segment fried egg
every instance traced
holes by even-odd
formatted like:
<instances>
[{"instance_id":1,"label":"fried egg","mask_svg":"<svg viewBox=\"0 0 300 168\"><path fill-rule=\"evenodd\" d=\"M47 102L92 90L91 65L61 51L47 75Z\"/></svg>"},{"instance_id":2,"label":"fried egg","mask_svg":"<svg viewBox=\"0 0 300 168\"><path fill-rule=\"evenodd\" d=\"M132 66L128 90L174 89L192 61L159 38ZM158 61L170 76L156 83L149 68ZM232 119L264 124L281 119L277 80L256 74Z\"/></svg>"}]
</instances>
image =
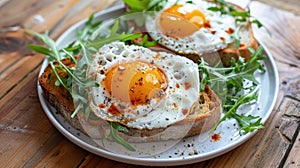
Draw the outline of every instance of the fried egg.
<instances>
[{"instance_id":1,"label":"fried egg","mask_svg":"<svg viewBox=\"0 0 300 168\"><path fill-rule=\"evenodd\" d=\"M221 13L208 10L209 7L213 7L217 6L213 3L201 0L193 1L189 3L185 0L169 0L161 11L156 14L149 14L145 24L147 31L153 39L158 41L162 45L180 54L195 54L200 55L218 50L224 48L234 40L231 36L235 29L236 29L235 20L231 15L221 15Z\"/></svg>"},{"instance_id":2,"label":"fried egg","mask_svg":"<svg viewBox=\"0 0 300 168\"><path fill-rule=\"evenodd\" d=\"M139 46L130 45L126 45L122 42L114 42L104 46L95 54L88 70L88 76L92 77L99 85L99 87L92 87L89 94L90 106L95 115L105 120L120 123L132 128L144 129L163 128L171 124L185 119L194 103L197 102L199 95L199 80L198 65L186 58L168 53L151 51L150 49Z\"/></svg>"}]
</instances>

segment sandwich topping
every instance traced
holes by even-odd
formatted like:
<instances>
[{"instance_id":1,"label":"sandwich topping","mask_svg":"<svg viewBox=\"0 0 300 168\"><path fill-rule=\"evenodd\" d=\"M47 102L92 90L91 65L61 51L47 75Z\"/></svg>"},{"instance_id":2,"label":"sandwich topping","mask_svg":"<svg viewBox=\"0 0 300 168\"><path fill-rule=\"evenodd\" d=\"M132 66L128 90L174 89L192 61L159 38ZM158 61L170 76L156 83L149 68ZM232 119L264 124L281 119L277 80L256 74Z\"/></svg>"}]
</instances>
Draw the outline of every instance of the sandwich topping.
<instances>
[{"instance_id":1,"label":"sandwich topping","mask_svg":"<svg viewBox=\"0 0 300 168\"><path fill-rule=\"evenodd\" d=\"M88 70L88 74L98 82L100 86L91 88L91 106L96 116L109 121L117 122L132 128L143 129L165 128L174 123L185 119L194 103L199 99L199 78L198 65L187 58L172 54L161 52L159 54L143 47L132 45L126 45L122 42L115 42L104 45L99 51L94 57ZM99 109L99 104L104 106ZM114 109L112 114L111 109Z\"/></svg>"},{"instance_id":2,"label":"sandwich topping","mask_svg":"<svg viewBox=\"0 0 300 168\"><path fill-rule=\"evenodd\" d=\"M228 31L229 30L234 31L236 27L235 20L233 16L207 10L211 7L216 7L216 4L202 0L200 1L195 1L192 3L188 3L184 0L169 0L164 6L162 10L158 11L158 13L148 17L145 23L145 27L152 38L165 47L177 53L184 54L193 54L202 55L205 53L209 53L226 47L229 43L233 42L233 38Z\"/></svg>"}]
</instances>

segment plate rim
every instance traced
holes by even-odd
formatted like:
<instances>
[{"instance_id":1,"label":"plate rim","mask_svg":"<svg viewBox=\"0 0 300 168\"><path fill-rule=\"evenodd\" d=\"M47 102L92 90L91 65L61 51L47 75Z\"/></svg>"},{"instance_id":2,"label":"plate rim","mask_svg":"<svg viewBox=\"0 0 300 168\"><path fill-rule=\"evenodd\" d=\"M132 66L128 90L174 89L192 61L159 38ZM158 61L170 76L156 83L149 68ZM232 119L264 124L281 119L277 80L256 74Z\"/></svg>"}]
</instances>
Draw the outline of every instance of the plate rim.
<instances>
[{"instance_id":1,"label":"plate rim","mask_svg":"<svg viewBox=\"0 0 300 168\"><path fill-rule=\"evenodd\" d=\"M84 149L99 156L100 156L117 161L138 165L164 166L169 166L182 165L194 163L204 161L219 156L232 150L239 146L252 137L257 133L257 130L246 135L233 142L232 144L227 146L221 150L214 150L207 153L205 157L201 155L196 155L185 157L184 159L180 158L165 158L167 159L158 158L152 159L154 158L139 157L127 156L111 152L104 149L98 148L89 143L86 142L72 134L68 129L64 128L61 124L55 117L52 113L51 109L51 105L46 101L43 95L43 91L38 81L37 83L38 97L42 107L47 116L54 126L68 139L75 144ZM279 87L279 77L277 67L274 59L270 52L261 41L257 37L257 40L262 47L267 56L266 60L268 61L272 69L272 73L275 81L274 98L268 108L268 111L265 112L266 116L262 120L263 125L268 120L275 106L278 97ZM103 15L124 10L124 4L120 4L103 10L99 12L95 13L95 19ZM87 18L75 24L62 33L56 41L56 44L61 42L64 36L70 32L77 28L88 20ZM45 58L40 69L39 75L40 77L45 68L48 64L47 58Z\"/></svg>"}]
</instances>

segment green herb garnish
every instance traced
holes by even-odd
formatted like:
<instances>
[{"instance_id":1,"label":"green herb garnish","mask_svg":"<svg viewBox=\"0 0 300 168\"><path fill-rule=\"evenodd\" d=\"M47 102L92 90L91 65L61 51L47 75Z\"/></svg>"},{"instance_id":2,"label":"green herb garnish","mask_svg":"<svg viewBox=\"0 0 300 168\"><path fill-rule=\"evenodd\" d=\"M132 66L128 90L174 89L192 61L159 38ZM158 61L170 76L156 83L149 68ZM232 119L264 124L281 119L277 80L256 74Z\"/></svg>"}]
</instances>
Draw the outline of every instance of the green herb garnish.
<instances>
[{"instance_id":1,"label":"green herb garnish","mask_svg":"<svg viewBox=\"0 0 300 168\"><path fill-rule=\"evenodd\" d=\"M142 12L149 11L157 11L161 10L164 7L165 3L169 0L123 0L123 2L129 6L130 10L128 13Z\"/></svg>"},{"instance_id":2,"label":"green herb garnish","mask_svg":"<svg viewBox=\"0 0 300 168\"><path fill-rule=\"evenodd\" d=\"M95 28L99 26L102 22L92 23L93 15L91 15L88 20L83 29L77 31L78 39L72 43L67 46L66 48L60 49L57 48L55 43L47 34L42 34L27 30L27 32L38 37L48 48L43 46L33 45L28 45L28 48L36 52L41 53L47 55L52 71L55 75L57 80L55 82L56 86L62 85L72 95L76 108L71 116L74 117L80 111L86 111L85 116L87 120L90 109L86 104L87 102L87 95L86 88L98 86L98 84L91 79L86 77L85 71L90 61L90 57L83 42L87 38L91 35ZM76 64L76 68L70 68L61 62L62 58L69 58ZM78 62L74 56L74 55L78 55L81 50L82 59ZM58 70L66 73L67 77L61 77L57 71ZM53 64L57 61L58 65Z\"/></svg>"},{"instance_id":3,"label":"green herb garnish","mask_svg":"<svg viewBox=\"0 0 300 168\"><path fill-rule=\"evenodd\" d=\"M224 0L214 0L214 3L218 4L218 6L210 7L207 9L216 12L220 12L221 14L225 14L230 15L234 17L235 17L237 22L245 22L249 19L247 18L253 18L251 19L255 18L250 14L250 10L248 9L244 11L239 10L235 8L235 7ZM254 22L251 23L257 24L259 28L260 27L262 26L261 22L259 22L256 18Z\"/></svg>"},{"instance_id":4,"label":"green herb garnish","mask_svg":"<svg viewBox=\"0 0 300 168\"><path fill-rule=\"evenodd\" d=\"M232 58L231 63L231 67L210 67L203 59L202 57L201 62L199 65L200 73L202 77L202 82L200 87L202 91L205 86L202 86L208 83L211 84L218 82L225 81L227 85L226 88L231 92L235 90L237 92L241 91L244 88L241 84L244 79L251 80L254 84L258 84L254 76L254 72L258 69L264 72L264 69L259 60L263 60L265 58L262 54L263 48L260 46L255 52L254 49L249 48L249 50L252 54L249 61L246 62L243 57L239 57L239 58L236 62L234 58Z\"/></svg>"},{"instance_id":5,"label":"green herb garnish","mask_svg":"<svg viewBox=\"0 0 300 168\"><path fill-rule=\"evenodd\" d=\"M227 118L235 118L238 122L240 126L241 131L247 133L257 129L264 128L260 122L262 118L250 116L243 116L236 113L237 109L240 105L248 103L257 98L256 94L259 87L259 82L254 78L254 73L258 68L261 72L265 72L264 68L259 61L265 58L262 54L263 48L259 47L256 51L249 47L249 51L253 54L248 62L245 62L244 58L240 57L237 62L233 57L231 64L231 67L212 67L207 64L202 57L199 67L199 70L202 78L200 85L200 91L204 90L206 84L209 84L212 89L217 93L222 100L223 104L223 107L227 112L223 118L219 121L218 125ZM252 82L252 86L246 87L243 84L245 80ZM239 97L240 92L244 92L249 91L244 96ZM251 121L254 119L259 119L253 123Z\"/></svg>"},{"instance_id":6,"label":"green herb garnish","mask_svg":"<svg viewBox=\"0 0 300 168\"><path fill-rule=\"evenodd\" d=\"M145 47L149 47L154 46L157 44L157 41L149 41L148 35L146 34L145 34L142 39L142 43L140 45ZM138 43L137 45L139 45Z\"/></svg>"},{"instance_id":7,"label":"green herb garnish","mask_svg":"<svg viewBox=\"0 0 300 168\"><path fill-rule=\"evenodd\" d=\"M111 130L110 133L110 135L115 141L123 146L129 150L134 152L135 150L136 152L135 148L134 148L127 142L121 137L120 137L118 133L119 131L124 132L128 132L128 129L125 127L117 123L113 122L109 122Z\"/></svg>"},{"instance_id":8,"label":"green herb garnish","mask_svg":"<svg viewBox=\"0 0 300 168\"><path fill-rule=\"evenodd\" d=\"M250 115L246 116L238 114L237 115L237 110L241 105L252 102L252 101L257 100L257 92L259 88L259 86L256 86L256 87L250 90L250 92L245 94L241 96L237 99L235 101L232 105L226 107L229 109L221 119L216 126L216 127L219 125L228 118L232 118L236 119L240 127L240 135L245 134L251 132L255 130L264 128L264 127L261 123L261 118L258 116L254 116Z\"/></svg>"},{"instance_id":9,"label":"green herb garnish","mask_svg":"<svg viewBox=\"0 0 300 168\"><path fill-rule=\"evenodd\" d=\"M237 28L234 32L234 33L230 35L234 38L235 42L235 47L238 49L240 46L240 38L239 34L241 26L240 28L240 26L238 27Z\"/></svg>"},{"instance_id":10,"label":"green herb garnish","mask_svg":"<svg viewBox=\"0 0 300 168\"><path fill-rule=\"evenodd\" d=\"M95 49L97 49L101 47L105 44L111 43L111 42L115 41L130 42L136 39L141 38L142 38L142 43L138 45L140 45L146 47L148 47L156 45L158 43L155 41L151 41L149 40L147 35L144 35L140 33L137 34L133 33L124 33L126 32L119 33L118 31L120 28L120 23L119 19L116 19L111 29L110 35L108 37L96 39L87 43L87 47L91 47Z\"/></svg>"},{"instance_id":11,"label":"green herb garnish","mask_svg":"<svg viewBox=\"0 0 300 168\"><path fill-rule=\"evenodd\" d=\"M160 11L165 5L165 3L169 0L123 0L124 3L129 6L129 11L126 13L129 14L125 17L131 18L129 19L134 20L138 27L139 26L143 26L145 22L145 18L147 15L151 15L154 12Z\"/></svg>"}]
</instances>

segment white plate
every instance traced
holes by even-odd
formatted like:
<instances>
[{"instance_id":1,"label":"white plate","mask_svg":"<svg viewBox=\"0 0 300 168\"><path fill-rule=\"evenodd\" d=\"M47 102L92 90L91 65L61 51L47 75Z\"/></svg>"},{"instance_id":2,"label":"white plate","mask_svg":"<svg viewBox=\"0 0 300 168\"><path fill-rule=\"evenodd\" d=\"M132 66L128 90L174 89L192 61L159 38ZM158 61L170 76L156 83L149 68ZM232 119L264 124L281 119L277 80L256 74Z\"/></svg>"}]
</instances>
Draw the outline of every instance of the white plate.
<instances>
[{"instance_id":1,"label":"white plate","mask_svg":"<svg viewBox=\"0 0 300 168\"><path fill-rule=\"evenodd\" d=\"M221 136L220 140L214 141L206 134L183 139L172 148L162 153L147 157L139 157L133 156L119 152L118 153L105 150L95 143L92 139L81 132L75 129L68 123L64 119L53 107L49 105L43 96L43 92L41 87L38 82L38 93L41 104L46 114L57 129L66 137L74 143L88 151L103 157L122 162L141 165L165 166L189 164L192 163L199 162L213 158L225 153L235 148L253 136L257 131L239 137L237 125L235 120L227 120L221 124L215 132ZM262 122L265 123L272 111L277 97L279 84L277 70L273 58L265 47L264 51L267 57L263 62L266 69L264 74L257 73L256 77L261 83L260 88L258 102L250 105L243 106L243 110L251 111L253 115L257 116L258 115L262 117ZM86 20L85 20L73 26L64 33L57 41L57 46L64 47L76 38L76 29L83 27ZM124 13L124 7L123 5L117 6L107 9L95 14L95 19L104 21L112 18L116 18ZM45 58L40 71L40 76L48 64L48 60Z\"/></svg>"}]
</instances>

